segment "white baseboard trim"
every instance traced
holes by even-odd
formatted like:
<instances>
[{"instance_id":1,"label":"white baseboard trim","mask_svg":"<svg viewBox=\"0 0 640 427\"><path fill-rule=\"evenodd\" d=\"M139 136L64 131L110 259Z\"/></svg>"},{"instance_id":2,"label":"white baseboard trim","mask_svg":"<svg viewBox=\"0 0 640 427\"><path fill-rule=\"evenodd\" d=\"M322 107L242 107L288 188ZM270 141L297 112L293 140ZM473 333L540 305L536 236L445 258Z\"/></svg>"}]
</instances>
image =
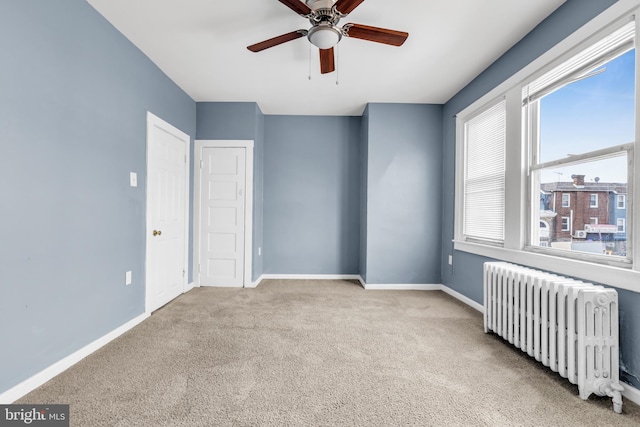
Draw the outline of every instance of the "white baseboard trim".
<instances>
[{"instance_id":1,"label":"white baseboard trim","mask_svg":"<svg viewBox=\"0 0 640 427\"><path fill-rule=\"evenodd\" d=\"M256 281L252 283L252 286L245 286L255 288L264 280L334 280L362 280L359 275L347 274L262 274Z\"/></svg>"},{"instance_id":2,"label":"white baseboard trim","mask_svg":"<svg viewBox=\"0 0 640 427\"><path fill-rule=\"evenodd\" d=\"M192 290L195 286L193 282L189 282L183 292L184 293L186 293Z\"/></svg>"},{"instance_id":3,"label":"white baseboard trim","mask_svg":"<svg viewBox=\"0 0 640 427\"><path fill-rule=\"evenodd\" d=\"M288 280L286 279L305 280L357 280L361 277L359 275L347 274L263 274L260 278L260 280L275 279Z\"/></svg>"},{"instance_id":4,"label":"white baseboard trim","mask_svg":"<svg viewBox=\"0 0 640 427\"><path fill-rule=\"evenodd\" d=\"M144 313L131 320L66 357L62 359L22 382L6 391L0 394L0 404L10 404L32 391L66 370L105 345L134 327L149 317L149 314Z\"/></svg>"},{"instance_id":5,"label":"white baseboard trim","mask_svg":"<svg viewBox=\"0 0 640 427\"><path fill-rule=\"evenodd\" d=\"M359 280L364 289L371 290L418 290L433 291L438 290L444 292L458 300L482 313L484 313L483 305L478 303L475 301L442 284L367 284L360 276Z\"/></svg>"},{"instance_id":6,"label":"white baseboard trim","mask_svg":"<svg viewBox=\"0 0 640 427\"><path fill-rule=\"evenodd\" d=\"M246 288L256 288L260 283L263 279L263 278L262 274L257 280L250 283L244 286Z\"/></svg>"},{"instance_id":7,"label":"white baseboard trim","mask_svg":"<svg viewBox=\"0 0 640 427\"><path fill-rule=\"evenodd\" d=\"M482 313L484 313L484 309L483 305L463 295L444 285L441 285L441 290L451 296Z\"/></svg>"},{"instance_id":8,"label":"white baseboard trim","mask_svg":"<svg viewBox=\"0 0 640 427\"><path fill-rule=\"evenodd\" d=\"M623 398L629 400L638 405L640 405L640 390L632 386L625 383L623 383L624 389L625 389L622 393ZM624 407L624 402L623 405Z\"/></svg>"},{"instance_id":9,"label":"white baseboard trim","mask_svg":"<svg viewBox=\"0 0 640 427\"><path fill-rule=\"evenodd\" d=\"M421 290L426 291L441 290L441 285L437 284L372 284L364 283L363 286L366 290Z\"/></svg>"}]
</instances>

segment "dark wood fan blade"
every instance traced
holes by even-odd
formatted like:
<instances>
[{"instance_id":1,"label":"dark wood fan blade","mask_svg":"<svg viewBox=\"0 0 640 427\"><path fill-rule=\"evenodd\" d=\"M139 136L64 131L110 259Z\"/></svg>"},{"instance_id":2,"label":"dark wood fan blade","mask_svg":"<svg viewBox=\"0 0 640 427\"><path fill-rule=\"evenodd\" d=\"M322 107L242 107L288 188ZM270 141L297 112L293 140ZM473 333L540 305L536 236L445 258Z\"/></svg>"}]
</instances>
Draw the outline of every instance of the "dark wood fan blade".
<instances>
[{"instance_id":1,"label":"dark wood fan blade","mask_svg":"<svg viewBox=\"0 0 640 427\"><path fill-rule=\"evenodd\" d=\"M249 46L246 48L253 52L258 52L296 39L304 36L306 31L303 30L296 31L281 35Z\"/></svg>"},{"instance_id":2,"label":"dark wood fan blade","mask_svg":"<svg viewBox=\"0 0 640 427\"><path fill-rule=\"evenodd\" d=\"M332 47L328 49L320 49L320 58L321 74L326 74L335 71L335 63L334 48Z\"/></svg>"},{"instance_id":3,"label":"dark wood fan blade","mask_svg":"<svg viewBox=\"0 0 640 427\"><path fill-rule=\"evenodd\" d=\"M358 24L348 23L343 28L349 37L356 38L396 46L401 46L408 37L409 33L399 31L375 27Z\"/></svg>"},{"instance_id":4,"label":"dark wood fan blade","mask_svg":"<svg viewBox=\"0 0 640 427\"><path fill-rule=\"evenodd\" d=\"M336 10L340 12L342 14L346 15L350 13L364 1L365 0L338 0L336 4L335 3Z\"/></svg>"},{"instance_id":5,"label":"dark wood fan blade","mask_svg":"<svg viewBox=\"0 0 640 427\"><path fill-rule=\"evenodd\" d=\"M303 16L308 16L311 12L311 10L306 4L299 0L278 0L282 3L288 7L295 12Z\"/></svg>"}]
</instances>

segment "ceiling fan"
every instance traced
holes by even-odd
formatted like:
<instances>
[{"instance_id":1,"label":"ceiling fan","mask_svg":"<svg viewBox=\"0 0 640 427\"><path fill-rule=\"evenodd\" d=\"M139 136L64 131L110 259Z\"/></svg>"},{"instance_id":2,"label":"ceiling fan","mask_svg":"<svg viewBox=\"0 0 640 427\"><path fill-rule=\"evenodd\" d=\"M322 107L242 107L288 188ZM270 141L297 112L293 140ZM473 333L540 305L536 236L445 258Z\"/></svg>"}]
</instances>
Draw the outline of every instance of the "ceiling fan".
<instances>
[{"instance_id":1,"label":"ceiling fan","mask_svg":"<svg viewBox=\"0 0 640 427\"><path fill-rule=\"evenodd\" d=\"M337 25L339 21L350 13L365 0L308 0L304 3L300 0L278 0L282 3L303 17L309 19L312 26L309 30L302 29L287 33L246 47L253 52L257 52L306 36L311 43L320 49L320 65L322 74L331 73L335 70L334 46L338 44L343 36L396 46L401 46L408 37L408 33L399 31L352 23L348 23L339 28Z\"/></svg>"}]
</instances>

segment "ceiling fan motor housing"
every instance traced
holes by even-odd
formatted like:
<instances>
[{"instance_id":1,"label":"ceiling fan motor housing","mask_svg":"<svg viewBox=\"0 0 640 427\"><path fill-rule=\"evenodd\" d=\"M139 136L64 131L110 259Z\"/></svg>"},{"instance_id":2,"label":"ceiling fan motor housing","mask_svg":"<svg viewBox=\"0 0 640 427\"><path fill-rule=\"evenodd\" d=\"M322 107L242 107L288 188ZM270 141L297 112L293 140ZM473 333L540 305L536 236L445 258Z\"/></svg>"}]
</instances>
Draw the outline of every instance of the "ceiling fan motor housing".
<instances>
[{"instance_id":1,"label":"ceiling fan motor housing","mask_svg":"<svg viewBox=\"0 0 640 427\"><path fill-rule=\"evenodd\" d=\"M336 26L342 16L335 10L334 5L337 0L308 0L306 4L311 8L311 12L308 17L312 25L324 23L334 26Z\"/></svg>"}]
</instances>

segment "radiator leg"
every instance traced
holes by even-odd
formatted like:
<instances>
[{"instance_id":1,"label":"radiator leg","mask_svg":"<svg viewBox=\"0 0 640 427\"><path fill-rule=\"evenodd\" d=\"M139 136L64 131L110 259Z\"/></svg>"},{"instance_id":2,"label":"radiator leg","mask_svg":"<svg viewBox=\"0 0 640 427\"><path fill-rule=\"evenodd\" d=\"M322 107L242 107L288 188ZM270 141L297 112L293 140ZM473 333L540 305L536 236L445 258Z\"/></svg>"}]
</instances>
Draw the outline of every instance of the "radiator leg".
<instances>
[{"instance_id":1,"label":"radiator leg","mask_svg":"<svg viewBox=\"0 0 640 427\"><path fill-rule=\"evenodd\" d=\"M622 412L622 397L620 391L615 391L613 394L613 409L615 413L621 414Z\"/></svg>"},{"instance_id":2,"label":"radiator leg","mask_svg":"<svg viewBox=\"0 0 640 427\"><path fill-rule=\"evenodd\" d=\"M600 389L601 395L606 395L612 397L613 407L614 412L619 414L622 413L622 397L621 392L624 391L624 387L618 383L611 383L609 384L601 384Z\"/></svg>"},{"instance_id":3,"label":"radiator leg","mask_svg":"<svg viewBox=\"0 0 640 427\"><path fill-rule=\"evenodd\" d=\"M611 387L613 390L609 396L613 397L612 398L613 404L613 408L614 412L619 414L622 413L622 397L621 392L625 390L624 389L620 384L612 384Z\"/></svg>"}]
</instances>

